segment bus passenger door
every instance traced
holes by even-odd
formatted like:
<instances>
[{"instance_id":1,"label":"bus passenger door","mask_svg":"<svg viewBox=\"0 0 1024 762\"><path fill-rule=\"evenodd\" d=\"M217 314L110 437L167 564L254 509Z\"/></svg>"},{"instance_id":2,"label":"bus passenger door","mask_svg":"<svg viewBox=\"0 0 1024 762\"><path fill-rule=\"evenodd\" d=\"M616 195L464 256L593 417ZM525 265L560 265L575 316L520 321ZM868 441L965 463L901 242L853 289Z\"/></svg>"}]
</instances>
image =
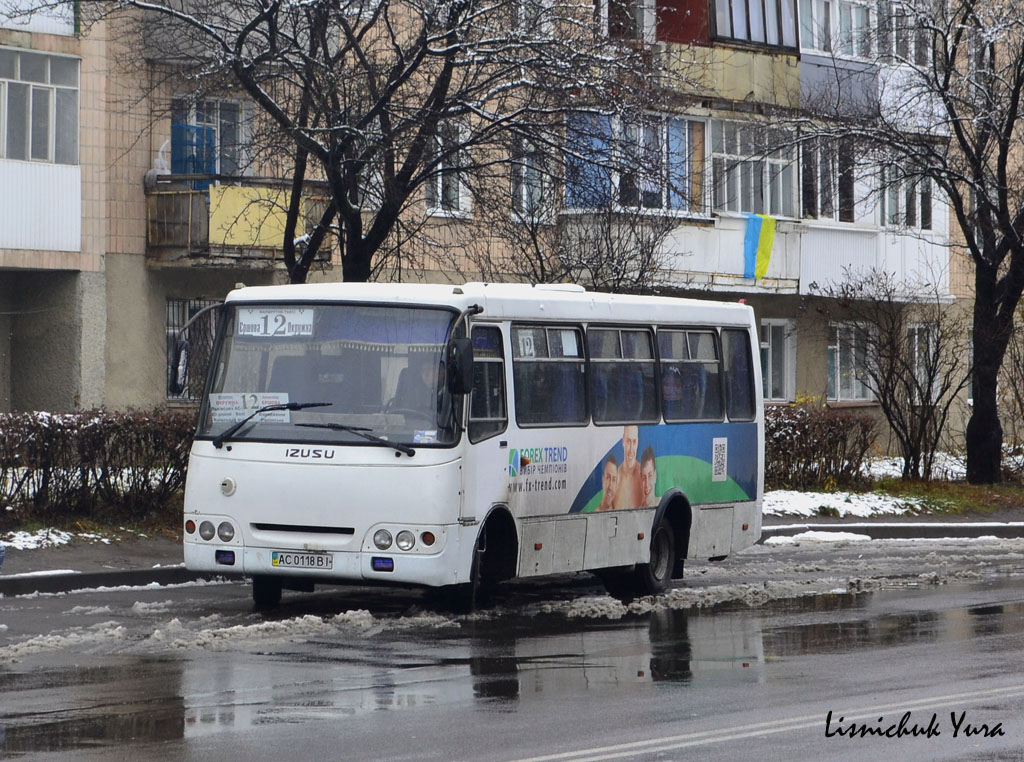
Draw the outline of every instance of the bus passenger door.
<instances>
[{"instance_id":1,"label":"bus passenger door","mask_svg":"<svg viewBox=\"0 0 1024 762\"><path fill-rule=\"evenodd\" d=\"M516 451L510 450L507 437L508 415L504 342L500 325L473 325L471 333L474 352L474 383L470 398L470 409L467 429L470 445L463 460L463 478L464 490L460 518L468 522L472 519L481 522L491 506L499 503L509 504L510 459Z\"/></svg>"}]
</instances>

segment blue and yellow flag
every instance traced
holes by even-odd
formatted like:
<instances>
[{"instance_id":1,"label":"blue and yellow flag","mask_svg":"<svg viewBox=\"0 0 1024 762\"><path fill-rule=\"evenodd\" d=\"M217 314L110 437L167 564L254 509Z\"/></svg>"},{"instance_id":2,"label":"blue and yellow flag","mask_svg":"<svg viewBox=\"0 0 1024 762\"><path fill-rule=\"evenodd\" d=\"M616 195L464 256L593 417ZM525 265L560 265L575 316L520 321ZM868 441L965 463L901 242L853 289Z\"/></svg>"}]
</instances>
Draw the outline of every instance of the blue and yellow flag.
<instances>
[{"instance_id":1,"label":"blue and yellow flag","mask_svg":"<svg viewBox=\"0 0 1024 762\"><path fill-rule=\"evenodd\" d=\"M746 214L747 222L744 243L744 278L761 279L767 271L774 241L776 221L773 217L759 214Z\"/></svg>"}]
</instances>

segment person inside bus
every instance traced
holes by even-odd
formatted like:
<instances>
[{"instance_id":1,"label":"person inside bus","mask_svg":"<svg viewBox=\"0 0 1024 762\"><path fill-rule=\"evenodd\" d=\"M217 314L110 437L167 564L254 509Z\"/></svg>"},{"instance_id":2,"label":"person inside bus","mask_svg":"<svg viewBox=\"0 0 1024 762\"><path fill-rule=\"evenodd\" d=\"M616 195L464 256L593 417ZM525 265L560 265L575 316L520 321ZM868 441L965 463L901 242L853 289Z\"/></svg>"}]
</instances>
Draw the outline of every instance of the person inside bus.
<instances>
[{"instance_id":1,"label":"person inside bus","mask_svg":"<svg viewBox=\"0 0 1024 762\"><path fill-rule=\"evenodd\" d=\"M635 508L641 506L643 493L641 481L640 465L637 459L638 437L638 427L634 425L628 425L623 428L622 443L624 455L623 462L619 468L618 485L614 508Z\"/></svg>"},{"instance_id":2,"label":"person inside bus","mask_svg":"<svg viewBox=\"0 0 1024 762\"><path fill-rule=\"evenodd\" d=\"M427 360L410 360L409 365L401 371L395 394L388 404L387 409L394 412L406 411L422 413L423 416L433 418L436 413L438 392L435 366Z\"/></svg>"},{"instance_id":3,"label":"person inside bus","mask_svg":"<svg viewBox=\"0 0 1024 762\"><path fill-rule=\"evenodd\" d=\"M613 510L615 507L614 503L617 490L618 480L618 462L615 454L609 454L605 461L602 476L602 496L601 501L596 510L598 511Z\"/></svg>"},{"instance_id":4,"label":"person inside bus","mask_svg":"<svg viewBox=\"0 0 1024 762\"><path fill-rule=\"evenodd\" d=\"M655 454L651 446L647 446L644 450L640 459L641 473L641 479L643 491L642 506L647 507L656 506L658 502L658 498L656 494L656 488L657 476L655 458Z\"/></svg>"}]
</instances>

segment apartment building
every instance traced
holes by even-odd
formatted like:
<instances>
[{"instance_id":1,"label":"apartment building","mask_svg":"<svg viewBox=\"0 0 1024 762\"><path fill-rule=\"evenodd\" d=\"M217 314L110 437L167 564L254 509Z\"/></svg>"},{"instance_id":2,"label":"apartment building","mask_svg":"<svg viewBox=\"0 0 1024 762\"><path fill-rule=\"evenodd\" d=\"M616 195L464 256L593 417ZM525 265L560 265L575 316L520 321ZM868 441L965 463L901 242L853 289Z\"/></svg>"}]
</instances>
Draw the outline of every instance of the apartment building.
<instances>
[{"instance_id":1,"label":"apartment building","mask_svg":"<svg viewBox=\"0 0 1024 762\"><path fill-rule=\"evenodd\" d=\"M0 22L0 333L0 410L143 406L169 401L167 341L188 317L241 281L253 285L284 281L280 255L279 184L265 177L247 154L254 107L244 97L193 98L119 66L130 39L110 21L80 34L70 2L66 11ZM886 45L912 54L918 39L886 34L883 5L851 0L645 0L623 3L598 0L596 13L604 32L699 72L659 110L628 117L592 115L588 140L599 153L603 142L634 143L638 170L583 172L607 184L598 201L626 210L667 218L673 223L661 242L662 288L703 298L747 300L761 319L765 398L782 402L807 394L837 404L870 405L870 393L860 379L863 350L819 289L875 267L911 283L925 277L949 295L948 213L932 188L850 171L854 159L836 145L792 141L797 116L843 74L842 106L852 110L879 86L878 55ZM473 212L456 181L442 174L425 191L421 211L429 225L456 240L460 225L473 225ZM594 205L593 187L577 188L570 173L543 188L559 194L562 215L580 214ZM509 184L508 204L528 205L542 184L531 182L526 161ZM414 278L456 278L452 272L420 270ZM765 134L779 147L765 153ZM565 126L571 141L575 116ZM329 268L321 277L340 278Z\"/></svg>"}]
</instances>

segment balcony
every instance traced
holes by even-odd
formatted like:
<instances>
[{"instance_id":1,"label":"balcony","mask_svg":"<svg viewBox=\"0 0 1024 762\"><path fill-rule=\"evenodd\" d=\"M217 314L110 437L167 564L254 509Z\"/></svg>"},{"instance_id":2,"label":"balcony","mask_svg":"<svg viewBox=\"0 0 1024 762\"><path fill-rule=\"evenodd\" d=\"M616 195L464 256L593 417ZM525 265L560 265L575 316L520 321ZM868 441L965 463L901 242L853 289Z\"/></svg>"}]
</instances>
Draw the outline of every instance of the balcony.
<instances>
[{"instance_id":1,"label":"balcony","mask_svg":"<svg viewBox=\"0 0 1024 762\"><path fill-rule=\"evenodd\" d=\"M286 181L277 179L196 174L164 174L151 179L146 186L147 256L152 263L158 265L271 269L281 266L286 215L290 194ZM297 236L311 230L328 202L327 194L317 187L313 194L302 198ZM325 248L320 259L328 260L331 252Z\"/></svg>"}]
</instances>

